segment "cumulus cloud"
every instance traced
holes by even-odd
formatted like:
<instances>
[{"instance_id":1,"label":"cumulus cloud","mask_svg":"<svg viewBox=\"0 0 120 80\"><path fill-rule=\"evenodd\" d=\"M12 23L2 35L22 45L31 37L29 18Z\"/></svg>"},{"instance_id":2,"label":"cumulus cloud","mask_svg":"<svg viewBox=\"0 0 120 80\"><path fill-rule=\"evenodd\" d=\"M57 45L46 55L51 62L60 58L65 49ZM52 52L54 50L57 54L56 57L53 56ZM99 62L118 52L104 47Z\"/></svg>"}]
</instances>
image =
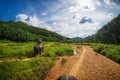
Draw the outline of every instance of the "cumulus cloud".
<instances>
[{"instance_id":1,"label":"cumulus cloud","mask_svg":"<svg viewBox=\"0 0 120 80\"><path fill-rule=\"evenodd\" d=\"M96 8L94 2L94 0L79 0L79 2L78 2L83 10L89 10L89 11L97 9Z\"/></svg>"},{"instance_id":2,"label":"cumulus cloud","mask_svg":"<svg viewBox=\"0 0 120 80\"><path fill-rule=\"evenodd\" d=\"M40 26L40 22L39 18L35 15L32 16L31 14L30 16L26 14L19 14L17 15L16 16L16 21L21 21L26 23L30 25L36 26Z\"/></svg>"},{"instance_id":3,"label":"cumulus cloud","mask_svg":"<svg viewBox=\"0 0 120 80\"><path fill-rule=\"evenodd\" d=\"M92 23L92 19L90 17L84 16L80 21L79 23L82 24L87 23L85 22Z\"/></svg>"},{"instance_id":4,"label":"cumulus cloud","mask_svg":"<svg viewBox=\"0 0 120 80\"><path fill-rule=\"evenodd\" d=\"M40 12L40 16L36 15L31 15L22 14L22 16L21 17L19 13L16 17L17 21L21 21L25 22L30 25L41 27L58 33L64 36L69 37L77 37L75 36L82 37L86 37L93 34L104 25L111 20L120 13L120 6L114 0L57 0L60 2L58 3L54 3L54 5L49 6L49 8L41 13ZM26 17L24 16L26 15ZM43 17L40 17L41 16Z\"/></svg>"},{"instance_id":5,"label":"cumulus cloud","mask_svg":"<svg viewBox=\"0 0 120 80\"><path fill-rule=\"evenodd\" d=\"M19 14L17 15L16 16L16 21L19 21L26 22L26 19L28 19L28 15L24 14Z\"/></svg>"},{"instance_id":6,"label":"cumulus cloud","mask_svg":"<svg viewBox=\"0 0 120 80\"><path fill-rule=\"evenodd\" d=\"M40 21L36 15L32 16L30 16L28 22L27 23L34 26L40 26Z\"/></svg>"}]
</instances>

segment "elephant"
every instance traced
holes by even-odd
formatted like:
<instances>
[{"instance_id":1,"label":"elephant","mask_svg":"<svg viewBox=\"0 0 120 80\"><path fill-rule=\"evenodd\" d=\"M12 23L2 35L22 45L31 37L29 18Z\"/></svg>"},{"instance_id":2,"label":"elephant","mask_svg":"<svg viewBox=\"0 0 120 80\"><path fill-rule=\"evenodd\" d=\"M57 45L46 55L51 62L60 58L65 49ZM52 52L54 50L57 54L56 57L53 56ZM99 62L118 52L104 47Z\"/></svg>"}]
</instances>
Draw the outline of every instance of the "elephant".
<instances>
[{"instance_id":1,"label":"elephant","mask_svg":"<svg viewBox=\"0 0 120 80\"><path fill-rule=\"evenodd\" d=\"M37 40L37 43L34 47L34 56L38 55L36 54L41 54L43 51L43 46L41 40Z\"/></svg>"}]
</instances>

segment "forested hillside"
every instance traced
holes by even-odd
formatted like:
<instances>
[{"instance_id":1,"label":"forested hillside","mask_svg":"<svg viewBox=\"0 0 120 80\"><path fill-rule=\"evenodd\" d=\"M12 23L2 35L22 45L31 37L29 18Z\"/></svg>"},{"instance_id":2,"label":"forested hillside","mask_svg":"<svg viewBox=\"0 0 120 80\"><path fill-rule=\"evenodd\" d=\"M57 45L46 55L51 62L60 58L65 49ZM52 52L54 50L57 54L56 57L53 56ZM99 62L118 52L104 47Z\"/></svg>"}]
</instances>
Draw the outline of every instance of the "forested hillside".
<instances>
[{"instance_id":1,"label":"forested hillside","mask_svg":"<svg viewBox=\"0 0 120 80\"><path fill-rule=\"evenodd\" d=\"M71 40L58 34L54 32L49 31L45 29L40 28L28 25L26 23L20 22L15 22L11 21L7 22L0 21L0 39L4 39L14 41L20 42L29 41L33 41L37 39L41 39L40 38L45 41L64 41Z\"/></svg>"},{"instance_id":2,"label":"forested hillside","mask_svg":"<svg viewBox=\"0 0 120 80\"><path fill-rule=\"evenodd\" d=\"M85 41L90 41L100 43L114 44L120 44L120 15L118 15L118 16L105 25L100 29L97 31L98 32L94 34L94 35L86 37L84 40Z\"/></svg>"},{"instance_id":3,"label":"forested hillside","mask_svg":"<svg viewBox=\"0 0 120 80\"><path fill-rule=\"evenodd\" d=\"M99 30L97 32L93 37L93 41L103 43L107 43L120 44L120 15L119 15L107 24L104 26Z\"/></svg>"}]
</instances>

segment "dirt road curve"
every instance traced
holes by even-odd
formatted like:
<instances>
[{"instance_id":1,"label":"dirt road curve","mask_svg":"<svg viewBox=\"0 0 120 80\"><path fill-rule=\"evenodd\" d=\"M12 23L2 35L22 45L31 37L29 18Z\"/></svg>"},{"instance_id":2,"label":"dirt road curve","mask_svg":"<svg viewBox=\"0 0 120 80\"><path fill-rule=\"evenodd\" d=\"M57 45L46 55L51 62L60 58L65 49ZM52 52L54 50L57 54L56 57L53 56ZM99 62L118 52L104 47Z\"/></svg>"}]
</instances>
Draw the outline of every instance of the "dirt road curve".
<instances>
[{"instance_id":1,"label":"dirt road curve","mask_svg":"<svg viewBox=\"0 0 120 80\"><path fill-rule=\"evenodd\" d=\"M71 75L75 76L78 80L120 80L120 65L105 57L99 54L98 54L92 50L93 49L88 46L83 46L83 48L79 49L76 48L76 45L72 46L77 50L78 54L74 56L68 57L69 56L59 58L56 62L55 66L53 67L46 77L46 79L44 80L56 80L59 76L64 74Z\"/></svg>"}]
</instances>

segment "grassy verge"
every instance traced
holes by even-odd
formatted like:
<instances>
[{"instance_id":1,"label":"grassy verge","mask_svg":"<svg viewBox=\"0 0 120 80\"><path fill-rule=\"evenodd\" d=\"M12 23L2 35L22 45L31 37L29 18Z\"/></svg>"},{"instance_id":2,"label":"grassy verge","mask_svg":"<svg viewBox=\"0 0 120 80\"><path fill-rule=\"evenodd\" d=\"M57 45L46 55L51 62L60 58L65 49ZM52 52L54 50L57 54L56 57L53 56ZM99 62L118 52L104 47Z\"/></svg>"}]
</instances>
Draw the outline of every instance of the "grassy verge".
<instances>
[{"instance_id":1,"label":"grassy verge","mask_svg":"<svg viewBox=\"0 0 120 80\"><path fill-rule=\"evenodd\" d=\"M54 64L55 62L55 58L56 56L73 55L73 50L70 45L66 44L67 45L60 44L62 43L52 42L43 42L44 48L44 52L36 57L35 57L30 60L24 61L25 60L18 61L14 61L8 62L6 61L0 62L0 80L44 80L44 79L46 75L50 70ZM33 46L37 43L33 42L29 42L17 43L4 40L0 40L0 59L6 59L17 58L21 58L32 57L33 53Z\"/></svg>"},{"instance_id":2,"label":"grassy verge","mask_svg":"<svg viewBox=\"0 0 120 80\"><path fill-rule=\"evenodd\" d=\"M33 42L28 42L18 43L2 40L0 40L0 59L11 58L19 58L32 57L33 55L33 46L37 43ZM65 45L62 44L57 42L43 42L44 48L44 52L39 56L44 56L51 57L60 56L69 55L73 55L73 50L70 45L67 44Z\"/></svg>"},{"instance_id":3,"label":"grassy verge","mask_svg":"<svg viewBox=\"0 0 120 80\"><path fill-rule=\"evenodd\" d=\"M22 61L6 62L1 62L0 65L0 80L44 80L44 79L46 75L50 70L52 66L53 66L55 61L54 58L49 58L37 57L39 58L35 58L31 60L27 61Z\"/></svg>"},{"instance_id":4,"label":"grassy verge","mask_svg":"<svg viewBox=\"0 0 120 80\"><path fill-rule=\"evenodd\" d=\"M118 63L120 63L120 45L106 44L91 44L95 51L113 60L117 62Z\"/></svg>"},{"instance_id":5,"label":"grassy verge","mask_svg":"<svg viewBox=\"0 0 120 80\"><path fill-rule=\"evenodd\" d=\"M33 42L17 43L3 40L0 40L0 57L1 59L5 58L9 58L13 57L20 58L31 57L33 54L33 47L35 43Z\"/></svg>"},{"instance_id":6,"label":"grassy verge","mask_svg":"<svg viewBox=\"0 0 120 80\"><path fill-rule=\"evenodd\" d=\"M73 50L71 46L67 44L62 44L55 42L53 43L51 43L51 45L45 47L44 51L45 52L41 55L49 57L62 56L69 55L73 55Z\"/></svg>"}]
</instances>

